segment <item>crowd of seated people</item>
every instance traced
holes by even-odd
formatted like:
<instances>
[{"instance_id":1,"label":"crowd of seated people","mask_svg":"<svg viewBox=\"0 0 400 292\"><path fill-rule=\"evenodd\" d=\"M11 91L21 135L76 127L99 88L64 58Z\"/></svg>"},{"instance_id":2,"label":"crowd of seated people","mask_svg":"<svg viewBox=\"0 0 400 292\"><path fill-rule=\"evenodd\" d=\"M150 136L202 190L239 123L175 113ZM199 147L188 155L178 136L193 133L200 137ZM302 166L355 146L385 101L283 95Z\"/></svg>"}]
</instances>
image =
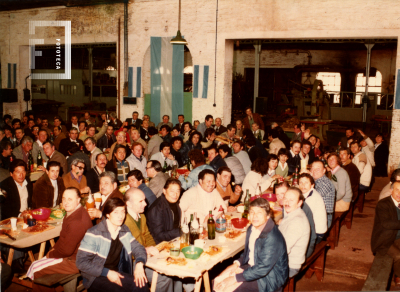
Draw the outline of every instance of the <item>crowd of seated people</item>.
<instances>
[{"instance_id":1,"label":"crowd of seated people","mask_svg":"<svg viewBox=\"0 0 400 292\"><path fill-rule=\"evenodd\" d=\"M87 112L80 120L74 114L66 125L57 115L52 127L46 118L35 119L30 113L23 121L6 116L0 130L0 188L9 195L0 197L0 220L16 216L29 208L54 207L62 203L67 213L59 239L54 247L47 255L48 265L42 270L40 260L32 265L28 275L32 279L55 273L71 274L80 271L84 279L83 285L91 291L104 291L105 287L110 291L147 291L152 275L151 270L145 267L147 257L157 255L156 244L178 238L182 221L196 211L201 224L206 224L211 209L215 220L225 211L235 211L235 206L244 201L247 190L251 196L272 189L283 209L281 218L272 219L269 203L260 197L250 204L251 227L247 230L244 254L215 279L214 287L215 291L245 291L269 288L275 290L282 288L288 278L296 275L317 244L324 239L331 226L334 213L347 211L358 195L368 193L373 174L385 176L382 157L388 154L381 134L375 137L376 144L361 131L358 136L349 128L339 153L323 152L320 140L301 124L294 126L294 139L282 136L282 128L274 122L268 130L259 115L247 108L245 118L224 126L222 119L207 115L202 123L185 121L183 114L178 116L178 122L174 127L166 114L156 128L147 114L141 120L137 111L123 123L112 112L109 122L104 115L97 123ZM102 201L99 209L93 208L86 210L79 203L81 198L97 192L101 194ZM170 277L158 275L156 291L173 291L180 282ZM40 156L43 163L36 168L44 173L35 183L30 182L30 161L37 164ZM399 173L395 172L385 193L385 198L397 192ZM13 265L23 269L24 250L16 250ZM300 174L297 186L289 186L285 180L296 172ZM43 287L34 283L34 291L55 291L50 287ZM120 184L130 186L124 196L119 189ZM255 246L259 246L262 256L254 256ZM80 220L79 229L71 231L76 220ZM172 171L190 166L182 173ZM66 240L72 232L73 238Z\"/></svg>"}]
</instances>

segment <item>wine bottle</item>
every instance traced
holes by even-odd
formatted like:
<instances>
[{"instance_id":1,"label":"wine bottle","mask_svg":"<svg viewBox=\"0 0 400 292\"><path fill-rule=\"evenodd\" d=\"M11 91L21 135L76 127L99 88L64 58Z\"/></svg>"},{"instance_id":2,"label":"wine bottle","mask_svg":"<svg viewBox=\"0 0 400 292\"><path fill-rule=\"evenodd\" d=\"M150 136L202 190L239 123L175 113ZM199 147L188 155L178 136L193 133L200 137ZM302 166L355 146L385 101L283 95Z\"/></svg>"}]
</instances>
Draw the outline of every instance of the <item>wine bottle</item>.
<instances>
[{"instance_id":1,"label":"wine bottle","mask_svg":"<svg viewBox=\"0 0 400 292\"><path fill-rule=\"evenodd\" d=\"M208 239L210 240L214 240L215 238L215 231L216 233L215 226L215 222L212 216L212 211L209 211L209 218L207 222L208 232Z\"/></svg>"}]
</instances>

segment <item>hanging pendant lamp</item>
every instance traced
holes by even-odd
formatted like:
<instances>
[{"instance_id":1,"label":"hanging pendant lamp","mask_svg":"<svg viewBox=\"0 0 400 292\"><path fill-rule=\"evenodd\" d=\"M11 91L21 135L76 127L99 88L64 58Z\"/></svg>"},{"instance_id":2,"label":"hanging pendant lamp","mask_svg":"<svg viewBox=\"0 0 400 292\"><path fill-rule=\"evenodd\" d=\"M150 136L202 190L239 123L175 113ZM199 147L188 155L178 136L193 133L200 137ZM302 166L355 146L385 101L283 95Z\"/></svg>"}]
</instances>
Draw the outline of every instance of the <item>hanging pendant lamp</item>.
<instances>
[{"instance_id":1,"label":"hanging pendant lamp","mask_svg":"<svg viewBox=\"0 0 400 292\"><path fill-rule=\"evenodd\" d=\"M182 38L180 30L181 16L181 0L179 0L179 11L178 24L178 28L177 35L172 39L171 39L170 43L173 44L183 45L187 45L187 41L183 38Z\"/></svg>"}]
</instances>

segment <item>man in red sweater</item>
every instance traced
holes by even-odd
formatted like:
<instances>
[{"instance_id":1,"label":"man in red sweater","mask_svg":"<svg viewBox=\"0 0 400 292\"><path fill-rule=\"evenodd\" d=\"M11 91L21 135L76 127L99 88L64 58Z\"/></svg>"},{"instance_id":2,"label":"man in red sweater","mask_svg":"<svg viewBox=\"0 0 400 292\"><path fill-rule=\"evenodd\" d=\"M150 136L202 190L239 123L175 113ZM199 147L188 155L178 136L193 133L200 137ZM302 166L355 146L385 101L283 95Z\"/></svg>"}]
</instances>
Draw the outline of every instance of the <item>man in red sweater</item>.
<instances>
[{"instance_id":1,"label":"man in red sweater","mask_svg":"<svg viewBox=\"0 0 400 292\"><path fill-rule=\"evenodd\" d=\"M47 254L43 259L34 262L29 269L27 276L33 280L50 274L75 274L79 272L75 264L76 256L80 243L88 229L92 227L92 223L88 213L82 206L80 203L80 191L72 186L64 191L62 200L63 206L67 213L66 217L64 218L62 228L59 239L52 249ZM33 291L55 291L55 288L38 285L33 282Z\"/></svg>"}]
</instances>

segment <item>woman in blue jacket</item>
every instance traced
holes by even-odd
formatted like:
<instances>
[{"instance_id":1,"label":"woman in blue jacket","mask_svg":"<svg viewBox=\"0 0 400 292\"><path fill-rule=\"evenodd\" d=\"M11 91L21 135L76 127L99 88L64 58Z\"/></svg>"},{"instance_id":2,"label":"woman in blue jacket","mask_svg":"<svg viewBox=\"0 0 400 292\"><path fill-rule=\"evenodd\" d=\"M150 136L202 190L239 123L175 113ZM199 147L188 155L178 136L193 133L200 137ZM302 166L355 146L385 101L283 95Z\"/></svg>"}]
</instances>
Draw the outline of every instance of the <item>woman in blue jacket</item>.
<instances>
[{"instance_id":1,"label":"woman in blue jacket","mask_svg":"<svg viewBox=\"0 0 400 292\"><path fill-rule=\"evenodd\" d=\"M266 292L281 291L288 277L288 257L286 249L286 244L283 236L270 217L270 207L268 201L263 198L259 198L251 202L249 215L252 224L247 230L245 247L244 252L239 259L226 269L215 281L215 291L225 291L246 292L259 291Z\"/></svg>"},{"instance_id":2,"label":"woman in blue jacket","mask_svg":"<svg viewBox=\"0 0 400 292\"><path fill-rule=\"evenodd\" d=\"M144 269L147 257L145 248L135 240L127 226L123 224L125 217L126 209L125 202L119 198L110 198L105 204L103 211L104 219L97 225L89 229L82 240L77 254L76 263L77 268L81 271L85 288L91 291L148 291L147 281ZM135 259L135 266L134 273L132 270L132 254Z\"/></svg>"}]
</instances>

